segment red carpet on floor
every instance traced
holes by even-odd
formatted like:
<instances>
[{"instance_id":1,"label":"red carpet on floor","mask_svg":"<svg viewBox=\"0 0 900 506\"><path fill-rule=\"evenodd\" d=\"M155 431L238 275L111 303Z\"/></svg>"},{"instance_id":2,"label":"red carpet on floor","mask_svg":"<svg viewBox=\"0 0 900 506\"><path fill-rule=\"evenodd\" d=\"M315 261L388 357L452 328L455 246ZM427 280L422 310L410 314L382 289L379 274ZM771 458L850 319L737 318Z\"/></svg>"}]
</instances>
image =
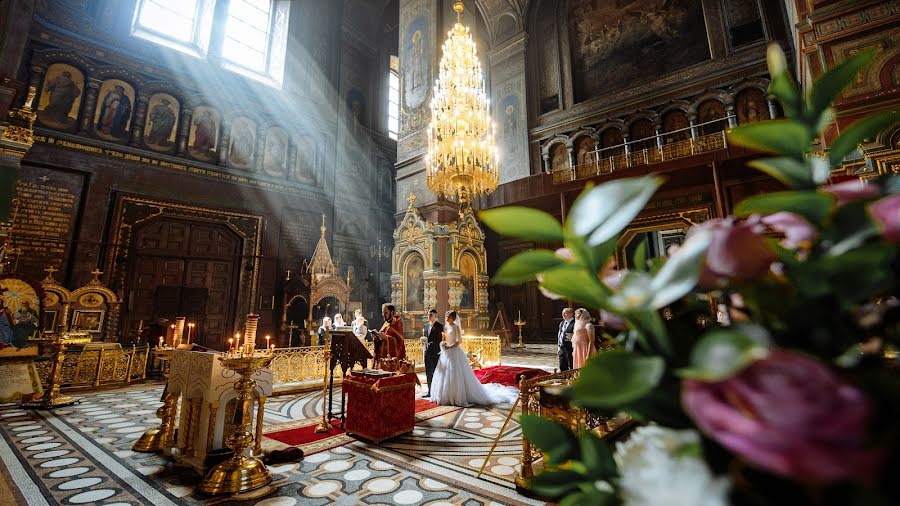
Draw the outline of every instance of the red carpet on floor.
<instances>
[{"instance_id":1,"label":"red carpet on floor","mask_svg":"<svg viewBox=\"0 0 900 506\"><path fill-rule=\"evenodd\" d=\"M504 366L500 365L480 369L473 371L482 384L496 383L508 386L518 387L520 378L530 379L550 374L543 370L535 368Z\"/></svg>"},{"instance_id":2,"label":"red carpet on floor","mask_svg":"<svg viewBox=\"0 0 900 506\"><path fill-rule=\"evenodd\" d=\"M340 420L332 420L332 431L325 433L316 433L315 430L319 420L309 420L310 423L298 427L297 424L291 423L292 427L285 430L265 433L266 437L278 441L287 445L296 446L305 445L344 434L344 432L340 427ZM415 402L415 413L419 414L437 408L442 407L425 399L418 398ZM334 446L340 446L345 441L335 441ZM452 407L451 411L460 408ZM448 410L438 410L442 412Z\"/></svg>"}]
</instances>

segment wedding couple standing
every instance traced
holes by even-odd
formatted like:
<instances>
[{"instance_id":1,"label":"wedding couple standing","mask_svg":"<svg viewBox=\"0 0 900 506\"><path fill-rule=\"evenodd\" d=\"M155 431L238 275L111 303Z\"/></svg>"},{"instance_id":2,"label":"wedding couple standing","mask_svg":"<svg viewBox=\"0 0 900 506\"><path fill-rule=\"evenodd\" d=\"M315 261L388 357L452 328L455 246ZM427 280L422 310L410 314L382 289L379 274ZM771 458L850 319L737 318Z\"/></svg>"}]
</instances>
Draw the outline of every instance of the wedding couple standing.
<instances>
[{"instance_id":1,"label":"wedding couple standing","mask_svg":"<svg viewBox=\"0 0 900 506\"><path fill-rule=\"evenodd\" d=\"M447 311L444 326L437 319L437 311L431 308L429 315L428 343L425 353L426 374L429 391L425 397L430 397L432 402L442 405L462 406L503 404L513 402L518 395L516 388L495 384L483 385L476 377L469 363L468 357L461 347L463 333L458 321L458 317L456 311Z\"/></svg>"}]
</instances>

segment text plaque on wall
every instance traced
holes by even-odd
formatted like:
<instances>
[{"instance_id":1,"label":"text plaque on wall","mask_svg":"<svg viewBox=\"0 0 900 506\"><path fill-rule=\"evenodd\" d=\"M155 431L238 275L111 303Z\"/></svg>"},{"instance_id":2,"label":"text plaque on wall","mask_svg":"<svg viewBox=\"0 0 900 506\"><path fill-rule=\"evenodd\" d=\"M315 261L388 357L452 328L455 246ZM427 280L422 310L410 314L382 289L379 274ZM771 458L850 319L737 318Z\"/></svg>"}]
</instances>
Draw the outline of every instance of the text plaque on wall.
<instances>
[{"instance_id":1,"label":"text plaque on wall","mask_svg":"<svg viewBox=\"0 0 900 506\"><path fill-rule=\"evenodd\" d=\"M12 244L15 251L10 252L11 268L17 274L27 279L40 280L46 275L45 269L51 266L64 273L74 234L74 227L84 180L82 175L23 165L15 192L18 206L13 223Z\"/></svg>"}]
</instances>

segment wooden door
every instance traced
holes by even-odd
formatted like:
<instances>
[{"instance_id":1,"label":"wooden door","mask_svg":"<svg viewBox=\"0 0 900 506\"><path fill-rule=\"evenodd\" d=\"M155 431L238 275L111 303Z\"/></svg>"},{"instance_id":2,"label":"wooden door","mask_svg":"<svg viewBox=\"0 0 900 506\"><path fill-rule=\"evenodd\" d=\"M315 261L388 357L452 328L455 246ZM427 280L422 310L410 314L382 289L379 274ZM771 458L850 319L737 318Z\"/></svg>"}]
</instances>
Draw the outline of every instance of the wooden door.
<instances>
[{"instance_id":1,"label":"wooden door","mask_svg":"<svg viewBox=\"0 0 900 506\"><path fill-rule=\"evenodd\" d=\"M232 230L221 224L172 219L160 219L144 225L136 231L132 245L134 253L132 258L127 289L130 299L127 328L134 332L140 319L148 324L162 318L174 321L174 316L185 316L195 324L196 342L214 349L222 349L227 338L233 331L241 259L242 241Z\"/></svg>"}]
</instances>

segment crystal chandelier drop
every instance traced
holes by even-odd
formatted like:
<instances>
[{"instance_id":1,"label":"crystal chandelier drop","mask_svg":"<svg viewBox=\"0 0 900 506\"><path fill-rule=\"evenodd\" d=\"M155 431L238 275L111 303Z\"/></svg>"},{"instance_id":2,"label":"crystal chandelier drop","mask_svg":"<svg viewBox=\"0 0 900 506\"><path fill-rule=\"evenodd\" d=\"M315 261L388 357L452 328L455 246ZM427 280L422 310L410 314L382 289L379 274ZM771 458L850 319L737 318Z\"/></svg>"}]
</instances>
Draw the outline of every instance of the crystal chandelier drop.
<instances>
[{"instance_id":1,"label":"crystal chandelier drop","mask_svg":"<svg viewBox=\"0 0 900 506\"><path fill-rule=\"evenodd\" d=\"M499 181L496 149L494 143L493 124L489 111L484 81L475 43L467 27L462 24L463 6L462 0L453 4L458 18L443 46L438 78L435 84L431 107L431 119L428 129L429 146L426 162L428 172L427 183L431 191L464 204L469 203L469 198L489 194L495 190Z\"/></svg>"}]
</instances>

